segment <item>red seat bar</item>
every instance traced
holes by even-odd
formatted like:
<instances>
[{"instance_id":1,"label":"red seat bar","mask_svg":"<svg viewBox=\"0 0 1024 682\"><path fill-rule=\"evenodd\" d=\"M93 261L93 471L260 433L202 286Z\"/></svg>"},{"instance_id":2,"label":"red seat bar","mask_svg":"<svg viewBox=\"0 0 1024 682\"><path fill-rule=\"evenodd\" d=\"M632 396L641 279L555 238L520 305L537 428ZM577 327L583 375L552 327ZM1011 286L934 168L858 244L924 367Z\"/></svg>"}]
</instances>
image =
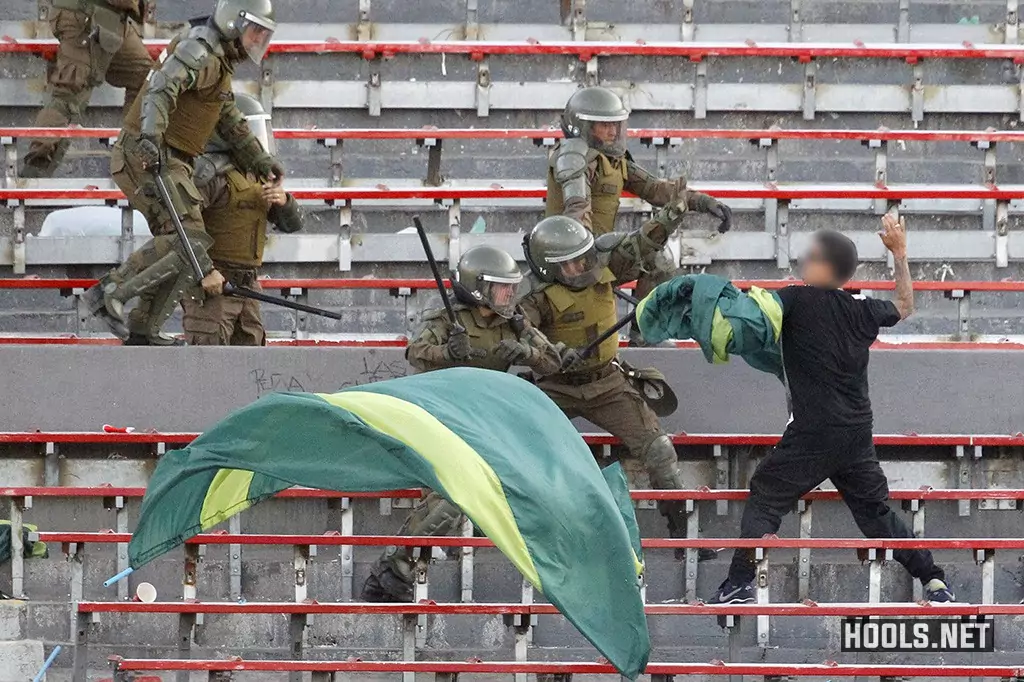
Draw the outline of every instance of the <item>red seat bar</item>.
<instances>
[{"instance_id":1,"label":"red seat bar","mask_svg":"<svg viewBox=\"0 0 1024 682\"><path fill-rule=\"evenodd\" d=\"M268 53L356 53L368 59L404 54L464 54L473 59L482 59L486 55L558 55L575 56L585 61L599 56L621 56L672 57L697 61L710 57L793 58L806 62L814 58L847 58L902 59L912 62L922 59L999 59L1024 60L1024 48L1014 45L984 44L905 44L823 43L687 42L636 42L560 41L542 42L534 40L511 41L431 41L425 38L415 41L354 41L329 38L323 41L308 40L276 41L270 44ZM6 37L0 39L0 53L39 53L47 57L55 55L57 41L49 39L17 39ZM155 57L167 46L168 40L145 40L150 53Z\"/></svg>"},{"instance_id":2,"label":"red seat bar","mask_svg":"<svg viewBox=\"0 0 1024 682\"><path fill-rule=\"evenodd\" d=\"M846 185L774 184L757 187L741 187L695 183L693 188L723 199L791 200L798 199L863 199L896 201L906 199L976 199L1006 201L1024 198L1024 187L1016 186L1000 187L977 185L949 185L879 186L853 183ZM516 187L489 186L439 187L369 187L299 188L290 190L295 199L312 201L415 200L447 201L477 199L543 199L546 195L546 187L525 185ZM76 188L2 188L0 192L0 201L40 201L91 200L109 202L123 200L124 196L118 189Z\"/></svg>"},{"instance_id":3,"label":"red seat bar","mask_svg":"<svg viewBox=\"0 0 1024 682\"><path fill-rule=\"evenodd\" d=\"M53 432L31 431L27 432L0 432L0 443L40 444L47 443L70 444L90 443L101 444L186 444L198 437L200 433L166 432L109 433L103 432ZM1024 433L1009 435L981 435L875 434L874 441L877 446L934 446L938 447L955 446L990 446L1019 447L1024 445ZM682 433L671 436L675 445L704 446L722 445L731 446L774 446L782 436L771 434L688 434ZM618 444L618 440L607 434L583 434L584 440L592 445Z\"/></svg>"},{"instance_id":4,"label":"red seat bar","mask_svg":"<svg viewBox=\"0 0 1024 682\"><path fill-rule=\"evenodd\" d=\"M651 549L703 548L712 549L756 548L775 549L891 549L974 550L978 549L999 550L1024 550L1024 538L946 538L878 539L856 538L763 538L644 538L641 546ZM488 538L440 536L343 535L335 534L314 535L209 533L195 536L186 542L190 544L223 545L228 544L259 545L381 546L494 547ZM38 539L45 542L113 544L131 542L131 533L101 532L37 532Z\"/></svg>"},{"instance_id":5,"label":"red seat bar","mask_svg":"<svg viewBox=\"0 0 1024 682\"><path fill-rule=\"evenodd\" d=\"M114 497L141 498L145 493L145 487L123 487L103 486L81 487L36 487L29 486L0 488L0 497L93 498L107 498ZM927 489L890 489L889 500L1019 500L1024 499L1024 489ZM742 501L748 499L749 491L744 489L642 490L630 490L633 500L657 500ZM300 499L328 498L417 499L421 497L421 491L417 489L375 492L339 492L327 490L300 488L291 488L277 494L277 498ZM804 496L805 500L841 500L839 493L834 490L815 490Z\"/></svg>"},{"instance_id":6,"label":"red seat bar","mask_svg":"<svg viewBox=\"0 0 1024 682\"><path fill-rule=\"evenodd\" d=\"M596 674L619 674L612 666L604 663L542 662L348 661L286 661L244 660L236 658L224 660L126 659L114 659L119 670L128 671L158 670L221 671L254 671L367 672L473 673ZM1024 667L1006 666L906 665L879 665L861 664L843 665L833 662L818 664L784 664L728 663L715 661L708 663L650 663L644 671L648 674L677 675L728 675L852 677L987 677L1014 678L1024 675Z\"/></svg>"},{"instance_id":7,"label":"red seat bar","mask_svg":"<svg viewBox=\"0 0 1024 682\"><path fill-rule=\"evenodd\" d=\"M336 615L359 614L390 615L497 615L501 614L554 615L560 613L552 604L492 603L443 603L427 602L398 604L347 602L334 603L306 602L114 602L77 602L77 610L82 613L185 614L295 614ZM700 603L670 603L645 605L646 614L656 616L732 615L737 616L761 615L776 616L930 616L959 617L1001 615L1024 615L1024 604L945 604L891 603L874 604L854 603L808 603L743 604L711 605Z\"/></svg>"},{"instance_id":8,"label":"red seat bar","mask_svg":"<svg viewBox=\"0 0 1024 682\"><path fill-rule=\"evenodd\" d=\"M259 280L263 289L327 289L332 290L367 289L380 290L406 288L414 290L432 290L437 287L432 279L412 278L408 279L320 278L282 279L268 278ZM933 291L1024 292L1024 280L980 281L914 281L914 291ZM96 279L76 279L27 277L23 278L0 278L0 289L61 289L88 288L96 283ZM775 280L733 280L734 284L741 289L748 289L753 286L771 290L775 290L800 283L794 279L779 279ZM855 291L885 291L894 289L894 282L890 280L860 280L847 283L844 288ZM619 287L625 289L633 289L636 285L631 282Z\"/></svg>"},{"instance_id":9,"label":"red seat bar","mask_svg":"<svg viewBox=\"0 0 1024 682\"><path fill-rule=\"evenodd\" d=\"M1006 130L972 131L968 130L840 129L776 129L683 128L679 129L629 129L628 136L635 139L668 138L690 139L791 140L909 141L928 142L1024 142L1024 131ZM563 132L556 128L347 128L341 129L306 128L302 129L275 129L274 134L277 139L395 140L452 139L529 139L562 138ZM25 138L37 138L41 137L106 139L118 137L120 128L72 127L63 128L35 127L0 127L0 137Z\"/></svg>"}]
</instances>

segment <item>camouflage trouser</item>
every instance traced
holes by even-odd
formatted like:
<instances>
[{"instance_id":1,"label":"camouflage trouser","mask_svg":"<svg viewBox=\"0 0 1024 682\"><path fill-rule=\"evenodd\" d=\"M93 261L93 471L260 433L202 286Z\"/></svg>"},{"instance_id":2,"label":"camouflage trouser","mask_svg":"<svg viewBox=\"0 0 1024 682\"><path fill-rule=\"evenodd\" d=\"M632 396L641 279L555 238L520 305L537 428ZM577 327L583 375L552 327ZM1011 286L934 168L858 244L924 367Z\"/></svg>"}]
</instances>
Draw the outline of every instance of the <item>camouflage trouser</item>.
<instances>
[{"instance_id":1,"label":"camouflage trouser","mask_svg":"<svg viewBox=\"0 0 1024 682\"><path fill-rule=\"evenodd\" d=\"M412 548L389 546L371 569L371 575L364 587L362 598L366 601L381 601L387 599L399 601L413 601L414 564ZM406 520L398 534L400 536L442 536L450 534L461 525L463 518L461 510L453 504L436 493L430 492L416 507Z\"/></svg>"},{"instance_id":2,"label":"camouflage trouser","mask_svg":"<svg viewBox=\"0 0 1024 682\"><path fill-rule=\"evenodd\" d=\"M156 184L151 172L143 168L139 160L131 153L135 138L123 135L111 152L111 171L114 181L124 193L132 207L144 215L154 236L171 236L170 244L179 246L171 214L158 194ZM178 212L186 231L205 232L200 206L201 196L193 181L193 168L190 162L174 153L169 153L162 174L175 200L179 202ZM129 314L128 325L131 332L137 334L145 334L148 327L148 318L154 297L158 292L147 292L140 296L138 304ZM124 264L134 271L140 272L166 254L143 248L133 253Z\"/></svg>"},{"instance_id":3,"label":"camouflage trouser","mask_svg":"<svg viewBox=\"0 0 1024 682\"><path fill-rule=\"evenodd\" d=\"M137 24L119 13L99 7L90 14L67 9L51 9L51 29L59 44L56 59L48 65L47 78L50 88L47 100L34 122L37 127L62 127L80 122L94 87L104 82L125 90L125 112L129 108L143 85L154 63L142 41L141 33ZM49 177L62 161L69 145L69 139L46 138L32 141L25 159L23 173L28 177Z\"/></svg>"},{"instance_id":4,"label":"camouflage trouser","mask_svg":"<svg viewBox=\"0 0 1024 682\"><path fill-rule=\"evenodd\" d=\"M183 299L182 304L184 313L183 322L186 344L193 345L266 346L266 335L261 318L259 302L252 299L226 296L206 296L204 300ZM253 277L250 282L243 285L260 292L259 283ZM220 270L229 281L238 286L244 286L229 275L230 271Z\"/></svg>"},{"instance_id":5,"label":"camouflage trouser","mask_svg":"<svg viewBox=\"0 0 1024 682\"><path fill-rule=\"evenodd\" d=\"M558 374L538 379L537 386L556 403L569 418L583 417L622 441L630 456L642 460L653 488L660 489L680 489L684 487L678 468L676 452L669 436L662 430L658 418L637 390L617 367L610 364L586 377ZM685 522L679 502L664 502L659 504L659 510L666 517L673 536L685 532Z\"/></svg>"}]
</instances>

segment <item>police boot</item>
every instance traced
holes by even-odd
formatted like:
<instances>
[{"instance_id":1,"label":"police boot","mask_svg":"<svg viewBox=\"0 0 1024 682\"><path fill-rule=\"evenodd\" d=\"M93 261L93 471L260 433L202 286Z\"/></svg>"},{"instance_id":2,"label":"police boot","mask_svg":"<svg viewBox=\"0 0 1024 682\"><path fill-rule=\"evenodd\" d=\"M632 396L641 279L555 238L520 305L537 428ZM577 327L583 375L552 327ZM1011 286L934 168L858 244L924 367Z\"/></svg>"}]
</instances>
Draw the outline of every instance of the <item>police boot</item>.
<instances>
[{"instance_id":1,"label":"police boot","mask_svg":"<svg viewBox=\"0 0 1024 682\"><path fill-rule=\"evenodd\" d=\"M82 299L86 306L89 313L105 324L112 334L123 340L129 336L129 331L125 323L123 305L110 296L117 287L117 283L108 275L102 278L99 282L88 289L82 295Z\"/></svg>"},{"instance_id":2,"label":"police boot","mask_svg":"<svg viewBox=\"0 0 1024 682\"><path fill-rule=\"evenodd\" d=\"M395 546L388 546L383 554L371 568L371 574L364 584L361 596L363 601L372 602L388 602L411 603L414 597L413 580L413 564L409 554L409 549Z\"/></svg>"}]
</instances>

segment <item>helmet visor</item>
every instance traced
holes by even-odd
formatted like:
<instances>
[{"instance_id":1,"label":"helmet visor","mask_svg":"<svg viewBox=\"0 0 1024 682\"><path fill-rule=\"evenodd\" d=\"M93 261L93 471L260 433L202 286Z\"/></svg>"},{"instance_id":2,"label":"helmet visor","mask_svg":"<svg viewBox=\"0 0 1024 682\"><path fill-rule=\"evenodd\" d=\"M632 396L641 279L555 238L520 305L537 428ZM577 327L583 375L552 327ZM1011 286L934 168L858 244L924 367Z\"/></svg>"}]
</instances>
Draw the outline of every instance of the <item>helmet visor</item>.
<instances>
[{"instance_id":1,"label":"helmet visor","mask_svg":"<svg viewBox=\"0 0 1024 682\"><path fill-rule=\"evenodd\" d=\"M614 116L598 116L586 114L580 114L581 134L590 147L610 156L617 157L623 156L626 151L626 133L628 125L628 115Z\"/></svg>"},{"instance_id":2,"label":"helmet visor","mask_svg":"<svg viewBox=\"0 0 1024 682\"><path fill-rule=\"evenodd\" d=\"M553 263L556 269L556 279L563 284L571 289L584 289L597 283L601 271L595 246L591 245L587 251L580 255Z\"/></svg>"},{"instance_id":3,"label":"helmet visor","mask_svg":"<svg viewBox=\"0 0 1024 682\"><path fill-rule=\"evenodd\" d=\"M240 33L240 40L242 47L253 63L259 65L266 54L276 26L274 22L261 19L253 14L242 12L239 29Z\"/></svg>"},{"instance_id":4,"label":"helmet visor","mask_svg":"<svg viewBox=\"0 0 1024 682\"><path fill-rule=\"evenodd\" d=\"M247 122L251 131L266 152L271 155L276 155L276 149L271 122L271 116L265 113L246 116Z\"/></svg>"},{"instance_id":5,"label":"helmet visor","mask_svg":"<svg viewBox=\"0 0 1024 682\"><path fill-rule=\"evenodd\" d=\"M522 276L499 277L482 274L479 289L488 307L501 317L507 319L511 318L515 311L517 290L522 280Z\"/></svg>"}]
</instances>

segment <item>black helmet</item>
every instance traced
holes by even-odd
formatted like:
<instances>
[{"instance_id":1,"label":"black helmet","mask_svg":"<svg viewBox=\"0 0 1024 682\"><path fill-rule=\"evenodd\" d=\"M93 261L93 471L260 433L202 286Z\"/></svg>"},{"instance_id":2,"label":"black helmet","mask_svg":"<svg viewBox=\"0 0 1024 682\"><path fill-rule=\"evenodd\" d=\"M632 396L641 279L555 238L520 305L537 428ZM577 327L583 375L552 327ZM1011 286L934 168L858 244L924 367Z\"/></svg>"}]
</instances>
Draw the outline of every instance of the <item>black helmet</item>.
<instances>
[{"instance_id":1,"label":"black helmet","mask_svg":"<svg viewBox=\"0 0 1024 682\"><path fill-rule=\"evenodd\" d=\"M626 152L626 133L629 111L619 96L609 89L595 86L580 89L570 97L563 112L561 121L563 133L568 137L583 139L592 148L611 156L620 157ZM599 128L595 129L595 124L600 124Z\"/></svg>"},{"instance_id":2,"label":"black helmet","mask_svg":"<svg viewBox=\"0 0 1024 682\"><path fill-rule=\"evenodd\" d=\"M524 253L531 270L544 282L559 282L572 289L580 290L597 283L602 270L598 260L593 235L579 222L567 216L551 216L540 221L524 239Z\"/></svg>"},{"instance_id":3,"label":"black helmet","mask_svg":"<svg viewBox=\"0 0 1024 682\"><path fill-rule=\"evenodd\" d=\"M472 248L465 252L459 261L455 279L452 283L456 298L465 305L486 306L502 317L508 319L512 317L515 310L517 289L523 278L519 267L511 255L504 251L495 247L483 245Z\"/></svg>"},{"instance_id":4,"label":"black helmet","mask_svg":"<svg viewBox=\"0 0 1024 682\"><path fill-rule=\"evenodd\" d=\"M259 100L247 94L235 92L234 99L236 105L248 123L250 129L265 151L271 155L275 155L276 149L271 121L271 115L265 111ZM206 149L206 153L226 153L232 151L232 147L216 131L211 137Z\"/></svg>"},{"instance_id":5,"label":"black helmet","mask_svg":"<svg viewBox=\"0 0 1024 682\"><path fill-rule=\"evenodd\" d=\"M242 51L246 53L253 62L259 65L265 55L276 26L271 0L218 0L212 18L212 24L226 41L238 43Z\"/></svg>"}]
</instances>

